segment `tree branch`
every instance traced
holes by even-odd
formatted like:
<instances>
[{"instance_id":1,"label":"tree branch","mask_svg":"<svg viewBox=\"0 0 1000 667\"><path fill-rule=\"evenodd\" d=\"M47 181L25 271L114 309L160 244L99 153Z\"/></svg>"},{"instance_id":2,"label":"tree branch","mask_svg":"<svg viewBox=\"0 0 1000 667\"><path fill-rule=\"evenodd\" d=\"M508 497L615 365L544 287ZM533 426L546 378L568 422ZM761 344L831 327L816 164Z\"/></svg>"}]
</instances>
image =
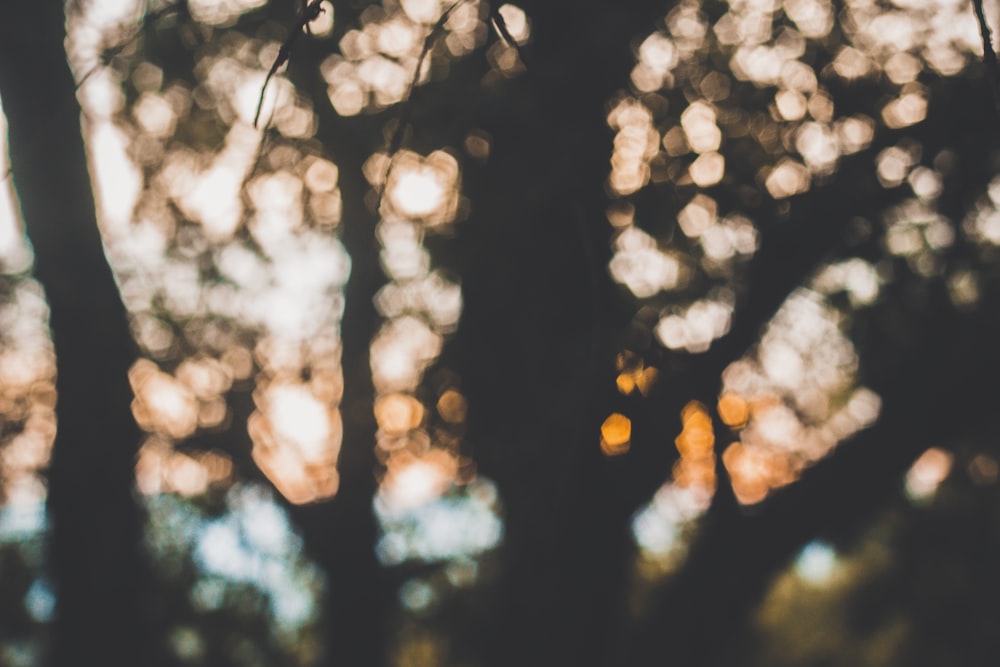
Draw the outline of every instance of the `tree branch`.
<instances>
[{"instance_id":1,"label":"tree branch","mask_svg":"<svg viewBox=\"0 0 1000 667\"><path fill-rule=\"evenodd\" d=\"M53 526L49 552L58 594L52 664L142 665L152 639L144 608L143 592L148 579L140 549L141 517L133 496L133 465L140 435L129 408L133 395L126 376L135 354L124 307L104 254L80 129L80 108L74 95L75 85L63 52L64 18L61 2L26 2L7 5L0 26L0 88L8 121L11 165L28 235L35 252L34 274L43 286L51 309L50 326L57 360L58 426L50 466L48 511Z\"/></svg>"},{"instance_id":2,"label":"tree branch","mask_svg":"<svg viewBox=\"0 0 1000 667\"><path fill-rule=\"evenodd\" d=\"M973 0L973 6L978 22L984 50L984 63L996 107L1000 113L1000 68L995 51L992 45L990 29L985 14L982 0Z\"/></svg>"}]
</instances>

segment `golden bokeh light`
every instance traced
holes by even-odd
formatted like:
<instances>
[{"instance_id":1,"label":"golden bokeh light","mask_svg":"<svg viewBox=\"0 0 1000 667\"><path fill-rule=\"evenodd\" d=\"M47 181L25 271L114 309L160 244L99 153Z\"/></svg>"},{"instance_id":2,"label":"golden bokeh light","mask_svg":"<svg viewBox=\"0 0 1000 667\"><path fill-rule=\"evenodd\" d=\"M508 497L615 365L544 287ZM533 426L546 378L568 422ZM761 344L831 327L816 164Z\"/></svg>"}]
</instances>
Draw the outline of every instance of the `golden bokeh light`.
<instances>
[{"instance_id":1,"label":"golden bokeh light","mask_svg":"<svg viewBox=\"0 0 1000 667\"><path fill-rule=\"evenodd\" d=\"M617 367L620 372L616 378L616 384L620 393L627 395L637 391L643 396L648 396L659 377L659 372L654 366L646 366L644 361L634 353L624 352L618 355Z\"/></svg>"},{"instance_id":2,"label":"golden bokeh light","mask_svg":"<svg viewBox=\"0 0 1000 667\"><path fill-rule=\"evenodd\" d=\"M626 373L622 372L616 378L616 385L620 393L627 395L633 392L636 387L635 377L630 373Z\"/></svg>"},{"instance_id":3,"label":"golden bokeh light","mask_svg":"<svg viewBox=\"0 0 1000 667\"><path fill-rule=\"evenodd\" d=\"M886 229L884 237L884 244L889 253L905 259L910 268L917 274L926 276L933 275L938 269L937 256L955 242L957 232L951 221L936 210L936 204L916 198L910 198L884 212L883 219Z\"/></svg>"},{"instance_id":4,"label":"golden bokeh light","mask_svg":"<svg viewBox=\"0 0 1000 667\"><path fill-rule=\"evenodd\" d=\"M623 228L617 235L615 242L615 254L609 264L609 270L615 281L627 287L636 297L643 298L652 296L664 290L671 290L681 283L683 276L682 266L676 257L661 250L653 237L637 227L630 225Z\"/></svg>"},{"instance_id":5,"label":"golden bokeh light","mask_svg":"<svg viewBox=\"0 0 1000 667\"><path fill-rule=\"evenodd\" d=\"M631 444L631 419L619 413L613 413L601 424L601 449L607 456L614 456L626 453L629 449Z\"/></svg>"},{"instance_id":6,"label":"golden bokeh light","mask_svg":"<svg viewBox=\"0 0 1000 667\"><path fill-rule=\"evenodd\" d=\"M721 264L739 256L752 256L758 248L758 237L756 227L749 219L739 214L730 214L703 230L699 237L700 244L708 260Z\"/></svg>"},{"instance_id":7,"label":"golden bokeh light","mask_svg":"<svg viewBox=\"0 0 1000 667\"><path fill-rule=\"evenodd\" d=\"M832 67L835 73L841 78L849 81L870 75L873 71L874 65L868 57L862 52L850 46L844 46L838 52L832 63Z\"/></svg>"},{"instance_id":8,"label":"golden bokeh light","mask_svg":"<svg viewBox=\"0 0 1000 667\"><path fill-rule=\"evenodd\" d=\"M523 9L515 5L508 3L504 3L498 8L498 12L502 16L508 32L518 44L523 44L527 42L530 36L530 22Z\"/></svg>"},{"instance_id":9,"label":"golden bokeh light","mask_svg":"<svg viewBox=\"0 0 1000 667\"><path fill-rule=\"evenodd\" d=\"M914 165L916 156L912 152L897 146L892 146L881 151L876 158L877 174L881 185L886 188L899 186L906 178L910 170Z\"/></svg>"},{"instance_id":10,"label":"golden bokeh light","mask_svg":"<svg viewBox=\"0 0 1000 667\"><path fill-rule=\"evenodd\" d=\"M841 155L839 143L835 132L827 123L807 122L801 125L796 133L795 146L811 173L821 175L826 175L833 172Z\"/></svg>"},{"instance_id":11,"label":"golden bokeh light","mask_svg":"<svg viewBox=\"0 0 1000 667\"><path fill-rule=\"evenodd\" d=\"M423 404L412 396L399 393L381 395L374 404L374 410L378 428L390 437L403 435L409 431L418 427L422 422L424 414Z\"/></svg>"},{"instance_id":12,"label":"golden bokeh light","mask_svg":"<svg viewBox=\"0 0 1000 667\"><path fill-rule=\"evenodd\" d=\"M703 456L714 446L714 437L711 417L704 405L695 401L691 401L682 410L681 417L683 428L682 432L674 442L682 456Z\"/></svg>"},{"instance_id":13,"label":"golden bokeh light","mask_svg":"<svg viewBox=\"0 0 1000 667\"><path fill-rule=\"evenodd\" d=\"M769 324L754 354L731 364L723 374L724 389L717 408L723 422L740 431L740 442L730 447L723 458L739 499L744 505L760 502L773 490L795 481L806 467L828 455L840 442L875 422L882 406L878 395L856 384L857 357L853 347L843 332L840 317L817 292L801 290L790 297ZM878 284L872 268L859 259L855 262L830 265L813 280L831 292L856 289L860 306L877 296Z\"/></svg>"},{"instance_id":14,"label":"golden bokeh light","mask_svg":"<svg viewBox=\"0 0 1000 667\"><path fill-rule=\"evenodd\" d=\"M175 493L189 497L203 494L211 486L227 486L232 482L233 468L231 459L226 454L214 451L185 453L174 450L169 442L155 436L146 439L140 448L135 471L137 488L144 494Z\"/></svg>"},{"instance_id":15,"label":"golden bokeh light","mask_svg":"<svg viewBox=\"0 0 1000 667\"><path fill-rule=\"evenodd\" d=\"M34 280L24 276L31 266L32 254L23 232L24 227L9 171L6 119L0 105L0 172L9 176L0 178L0 278L6 285L0 296L0 508L43 507L47 492L44 474L48 467L56 431L56 397L55 382L56 362L48 325L49 310L41 286Z\"/></svg>"},{"instance_id":16,"label":"golden bokeh light","mask_svg":"<svg viewBox=\"0 0 1000 667\"><path fill-rule=\"evenodd\" d=\"M322 193L333 192L338 184L339 170L336 164L327 160L316 157L309 157L304 162L303 184L312 193Z\"/></svg>"},{"instance_id":17,"label":"golden bokeh light","mask_svg":"<svg viewBox=\"0 0 1000 667\"><path fill-rule=\"evenodd\" d=\"M609 179L609 185L614 192L620 195L626 195L637 191L649 181L649 161L657 153L660 140L659 134L653 127L651 113L640 101L629 98L624 98L616 104L607 117L608 124L616 133L614 141L614 149L611 159L612 169Z\"/></svg>"},{"instance_id":18,"label":"golden bokeh light","mask_svg":"<svg viewBox=\"0 0 1000 667\"><path fill-rule=\"evenodd\" d=\"M275 382L254 394L259 409L251 415L247 425L253 443L252 456L261 470L290 502L298 504L322 500L336 493L339 483L336 466L343 434L340 412L317 398L309 386L290 382Z\"/></svg>"},{"instance_id":19,"label":"golden bokeh light","mask_svg":"<svg viewBox=\"0 0 1000 667\"><path fill-rule=\"evenodd\" d=\"M383 213L421 222L427 226L433 227L453 222L458 214L460 173L456 159L446 151L434 151L425 158L408 151L401 151L392 157L383 202Z\"/></svg>"},{"instance_id":20,"label":"golden bokeh light","mask_svg":"<svg viewBox=\"0 0 1000 667\"><path fill-rule=\"evenodd\" d=\"M332 32L335 22L335 8L333 4L330 0L322 0L320 7L320 11L313 20L308 23L308 33L316 37L326 37ZM307 29L304 25L303 30Z\"/></svg>"},{"instance_id":21,"label":"golden bokeh light","mask_svg":"<svg viewBox=\"0 0 1000 667\"><path fill-rule=\"evenodd\" d=\"M661 317L654 330L657 339L667 348L695 353L703 352L709 349L713 341L729 332L733 310L731 294L723 292L713 295L715 298L698 300L684 309L675 309Z\"/></svg>"},{"instance_id":22,"label":"golden bokeh light","mask_svg":"<svg viewBox=\"0 0 1000 667\"><path fill-rule=\"evenodd\" d=\"M462 56L481 45L486 40L487 30L478 13L478 3L461 3L455 6L440 0L405 0L400 3L383 3L361 13L359 26L346 31L335 53L326 59L320 69L328 87L328 97L335 111L344 117L397 104L406 98L417 67L421 68L416 77L417 85L427 82L433 72L432 61L450 54L454 57ZM431 30L445 11L450 13L432 47L440 45L444 48L432 48L421 65L418 61ZM518 34L527 31L527 22L519 23L515 12L511 12L511 20L518 28Z\"/></svg>"},{"instance_id":23,"label":"golden bokeh light","mask_svg":"<svg viewBox=\"0 0 1000 667\"><path fill-rule=\"evenodd\" d=\"M867 148L870 144L874 136L874 123L871 118L861 115L857 115L839 119L835 124L838 140L843 154L852 154Z\"/></svg>"},{"instance_id":24,"label":"golden bokeh light","mask_svg":"<svg viewBox=\"0 0 1000 667\"><path fill-rule=\"evenodd\" d=\"M846 293L852 305L856 307L869 306L875 302L880 293L882 281L875 266L868 262L859 258L854 258L828 265L815 275L811 283L813 288L824 294L830 295L838 293Z\"/></svg>"},{"instance_id":25,"label":"golden bokeh light","mask_svg":"<svg viewBox=\"0 0 1000 667\"><path fill-rule=\"evenodd\" d=\"M768 171L765 180L765 186L769 194L776 199L787 198L808 191L811 180L808 169L796 160L786 158L782 160L774 167Z\"/></svg>"},{"instance_id":26,"label":"golden bokeh light","mask_svg":"<svg viewBox=\"0 0 1000 667\"><path fill-rule=\"evenodd\" d=\"M131 112L139 126L146 134L158 138L167 138L173 135L176 127L177 113L174 107L164 95L154 92L146 92L141 95L132 108Z\"/></svg>"},{"instance_id":27,"label":"golden bokeh light","mask_svg":"<svg viewBox=\"0 0 1000 667\"><path fill-rule=\"evenodd\" d=\"M297 449L305 460L324 461L335 460L340 444L340 433L339 414L316 397L309 386L298 384L282 384L276 383L267 388L262 399L264 412L269 422L271 434L279 444Z\"/></svg>"},{"instance_id":28,"label":"golden bokeh light","mask_svg":"<svg viewBox=\"0 0 1000 667\"><path fill-rule=\"evenodd\" d=\"M725 173L725 160L723 156L716 152L708 152L699 156L689 167L689 174L694 184L700 187L707 187L718 184L722 179Z\"/></svg>"},{"instance_id":29,"label":"golden bokeh light","mask_svg":"<svg viewBox=\"0 0 1000 667\"><path fill-rule=\"evenodd\" d=\"M898 98L891 101L882 108L882 118L887 127L891 129L901 129L918 123L924 120L927 114L928 102L926 94L918 84L907 84Z\"/></svg>"},{"instance_id":30,"label":"golden bokeh light","mask_svg":"<svg viewBox=\"0 0 1000 667\"><path fill-rule=\"evenodd\" d=\"M910 53L901 52L890 56L883 65L883 69L888 79L897 85L901 85L909 83L915 80L923 68L921 61Z\"/></svg>"},{"instance_id":31,"label":"golden bokeh light","mask_svg":"<svg viewBox=\"0 0 1000 667\"><path fill-rule=\"evenodd\" d=\"M431 24L437 20L440 14L442 7L442 3L438 0L401 0L400 4L407 17L413 21L419 23Z\"/></svg>"},{"instance_id":32,"label":"golden bokeh light","mask_svg":"<svg viewBox=\"0 0 1000 667\"><path fill-rule=\"evenodd\" d=\"M406 316L392 320L384 325L371 344L371 364L374 384L377 391L414 391L421 380L424 369L439 355L443 341L442 337L421 320L411 316Z\"/></svg>"},{"instance_id":33,"label":"golden bokeh light","mask_svg":"<svg viewBox=\"0 0 1000 667\"><path fill-rule=\"evenodd\" d=\"M748 402L737 394L731 392L727 392L722 394L718 401L717 410L721 420L728 426L735 429L741 429L747 424L750 414L750 407Z\"/></svg>"},{"instance_id":34,"label":"golden bokeh light","mask_svg":"<svg viewBox=\"0 0 1000 667\"><path fill-rule=\"evenodd\" d=\"M681 456L673 465L673 474L674 484L682 488L697 488L710 497L716 489L715 456L714 450L715 440L714 429L711 416L704 405L696 401L691 401L683 409L681 414L682 430L675 440L675 444Z\"/></svg>"},{"instance_id":35,"label":"golden bokeh light","mask_svg":"<svg viewBox=\"0 0 1000 667\"><path fill-rule=\"evenodd\" d=\"M461 393L454 389L449 389L442 393L438 400L436 407L439 414L445 421L451 424L460 424L465 421L467 413L467 400Z\"/></svg>"},{"instance_id":36,"label":"golden bokeh light","mask_svg":"<svg viewBox=\"0 0 1000 667\"><path fill-rule=\"evenodd\" d=\"M669 87L672 82L671 70L678 64L679 52L673 41L663 33L653 33L643 41L638 50L638 62L631 74L631 81L640 92L652 92L663 87Z\"/></svg>"},{"instance_id":37,"label":"golden bokeh light","mask_svg":"<svg viewBox=\"0 0 1000 667\"><path fill-rule=\"evenodd\" d=\"M233 381L228 367L221 362L210 357L202 356L185 359L176 370L176 377L198 397L205 400L217 397L229 390Z\"/></svg>"},{"instance_id":38,"label":"golden bokeh light","mask_svg":"<svg viewBox=\"0 0 1000 667\"><path fill-rule=\"evenodd\" d=\"M140 358L129 371L129 380L136 395L131 407L137 423L146 431L161 434L174 439L186 438L194 433L197 427L199 409L198 398L191 389L171 375L160 371L152 361Z\"/></svg>"},{"instance_id":39,"label":"golden bokeh light","mask_svg":"<svg viewBox=\"0 0 1000 667\"><path fill-rule=\"evenodd\" d=\"M419 168L399 175L389 190L390 200L399 211L408 217L420 217L431 213L441 206L445 196L445 191L440 180L432 170Z\"/></svg>"},{"instance_id":40,"label":"golden bokeh light","mask_svg":"<svg viewBox=\"0 0 1000 667\"><path fill-rule=\"evenodd\" d=\"M458 458L449 452L435 448L421 455L416 455L406 450L395 451L389 457L379 489L378 501L394 509L411 509L427 503L443 494L456 480L460 466Z\"/></svg>"},{"instance_id":41,"label":"golden bokeh light","mask_svg":"<svg viewBox=\"0 0 1000 667\"><path fill-rule=\"evenodd\" d=\"M697 194L691 200L678 214L678 223L685 235L691 238L697 238L717 221L718 207L715 200L703 194Z\"/></svg>"},{"instance_id":42,"label":"golden bokeh light","mask_svg":"<svg viewBox=\"0 0 1000 667\"><path fill-rule=\"evenodd\" d=\"M402 149L392 156L375 152L363 165L364 175L376 189L382 189L380 212L383 216L375 230L381 249L379 258L389 282L378 291L373 302L384 321L370 343L369 360L376 394L375 411L378 428L375 446L381 474L377 506L384 525L409 512L415 512L471 478L471 467L457 459L467 410L466 398L453 386L440 391L435 407L418 400L426 369L439 357L446 336L457 329L463 305L461 287L431 267L431 257L424 245L425 235L443 231L460 216L460 174L457 159L446 151L434 151L426 157ZM475 133L467 136L467 150L482 150L480 160L488 156L488 138Z\"/></svg>"},{"instance_id":43,"label":"golden bokeh light","mask_svg":"<svg viewBox=\"0 0 1000 667\"><path fill-rule=\"evenodd\" d=\"M717 119L716 111L711 105L701 102L694 102L681 115L680 120L681 126L685 134L687 144L694 152L701 153L715 152L720 148L722 141L722 133L716 123Z\"/></svg>"},{"instance_id":44,"label":"golden bokeh light","mask_svg":"<svg viewBox=\"0 0 1000 667\"><path fill-rule=\"evenodd\" d=\"M262 6L267 0L228 0L221 2L214 0L188 0L188 10L196 21L209 25L220 26L229 24L245 12Z\"/></svg>"},{"instance_id":45,"label":"golden bokeh light","mask_svg":"<svg viewBox=\"0 0 1000 667\"><path fill-rule=\"evenodd\" d=\"M673 9L666 17L665 21L669 32L677 44L683 56L689 56L703 45L709 28L704 16L695 3L682 3Z\"/></svg>"},{"instance_id":46,"label":"golden bokeh light","mask_svg":"<svg viewBox=\"0 0 1000 667\"><path fill-rule=\"evenodd\" d=\"M788 457L764 448L746 446L738 441L730 445L724 452L722 458L731 482L734 493L739 501L746 506L761 502L772 490L789 484L798 478L790 467Z\"/></svg>"},{"instance_id":47,"label":"golden bokeh light","mask_svg":"<svg viewBox=\"0 0 1000 667\"><path fill-rule=\"evenodd\" d=\"M775 103L778 113L787 121L798 121L805 117L807 110L807 99L801 92L794 90L780 90L775 97Z\"/></svg>"},{"instance_id":48,"label":"golden bokeh light","mask_svg":"<svg viewBox=\"0 0 1000 667\"><path fill-rule=\"evenodd\" d=\"M912 501L921 503L930 501L943 481L947 478L953 467L954 457L952 453L937 447L933 447L928 449L915 461L907 472L905 478L905 490L907 495Z\"/></svg>"}]
</instances>

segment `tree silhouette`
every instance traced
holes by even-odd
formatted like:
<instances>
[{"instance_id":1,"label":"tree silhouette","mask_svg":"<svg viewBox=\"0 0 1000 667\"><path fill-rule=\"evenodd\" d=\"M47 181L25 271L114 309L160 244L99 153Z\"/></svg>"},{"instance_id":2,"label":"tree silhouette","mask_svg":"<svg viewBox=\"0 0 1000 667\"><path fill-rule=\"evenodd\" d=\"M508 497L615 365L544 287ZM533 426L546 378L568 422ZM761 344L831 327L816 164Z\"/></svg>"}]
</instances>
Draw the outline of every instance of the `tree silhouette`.
<instances>
[{"instance_id":1,"label":"tree silhouette","mask_svg":"<svg viewBox=\"0 0 1000 667\"><path fill-rule=\"evenodd\" d=\"M9 125L11 172L45 296L55 358L58 426L48 474L49 568L58 599L48 655L52 664L508 664L719 665L800 659L802 664L919 664L930 657L989 665L995 639L930 611L939 599L984 624L998 614L970 577L936 593L919 553L949 572L970 565L985 592L998 587L978 558L926 542L921 531L997 553L988 531L997 472L989 420L996 397L996 113L989 100L996 60L988 46L989 3L825 2L522 2L519 7L414 1L375 3L147 6L110 27L94 27L96 2L70 2L67 68L63 11L43 2L9 9L0 24L0 91ZM288 566L297 587L321 570L326 582L322 614L281 636L267 616L277 604L252 576L223 585L203 538L155 533L179 515L216 531L254 532L237 516L271 492L281 498L311 563ZM861 555L851 583L828 589L817 614L844 607L843 647L796 640L787 565L819 538L848 555L891 541L892 565ZM444 554L406 552L424 507L492 507L503 520L500 543ZM930 511L905 499L901 481L930 447L940 447L952 473ZM119 140L132 170L109 177L97 147ZM664 552L642 542L640 518L678 535ZM865 572L885 572L886 602L866 604ZM879 650L858 627L866 619L902 641ZM100 215L95 210L75 93L80 96ZM299 424L317 424L321 436L298 435L278 414L289 406ZM311 36L302 29L327 14L334 22ZM404 476L417 470L432 487L407 487ZM196 484L171 470L198 469ZM212 585L227 592L200 604Z\"/></svg>"}]
</instances>

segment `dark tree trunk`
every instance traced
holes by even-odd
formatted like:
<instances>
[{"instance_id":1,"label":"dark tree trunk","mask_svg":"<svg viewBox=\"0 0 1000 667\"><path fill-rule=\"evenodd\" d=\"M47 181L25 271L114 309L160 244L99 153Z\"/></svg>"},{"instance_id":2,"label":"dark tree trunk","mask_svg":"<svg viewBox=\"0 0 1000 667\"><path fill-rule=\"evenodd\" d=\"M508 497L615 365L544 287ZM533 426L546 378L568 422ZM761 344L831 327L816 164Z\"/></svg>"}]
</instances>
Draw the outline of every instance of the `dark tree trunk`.
<instances>
[{"instance_id":1,"label":"dark tree trunk","mask_svg":"<svg viewBox=\"0 0 1000 667\"><path fill-rule=\"evenodd\" d=\"M50 564L58 595L52 665L142 665L149 654L140 598L144 576L139 555L140 517L133 495L133 463L140 435L129 408L132 397L126 375L135 353L122 301L102 249L80 126L80 109L74 95L75 85L65 59L62 2L21 2L6 4L0 16L0 92L9 124L9 146L13 175L29 238L35 251L35 275L44 287L51 308L50 324L57 359L58 427L50 469L48 511L51 522Z\"/></svg>"},{"instance_id":2,"label":"dark tree trunk","mask_svg":"<svg viewBox=\"0 0 1000 667\"><path fill-rule=\"evenodd\" d=\"M295 510L308 548L327 573L324 640L327 654L322 664L332 666L349 664L379 667L390 663L392 622L398 605L395 596L398 581L378 562L375 551L378 529L373 502L377 486L376 474L374 396L368 348L382 321L374 306L375 293L387 282L379 263L379 246L374 234L376 221L364 201L370 188L362 173L362 165L374 148L368 143L380 135L381 119L369 116L346 119L337 116L326 101L326 86L316 75L318 64L329 55L328 45L321 41L302 41L291 66L303 74L295 80L315 82L312 92L321 121L318 137L340 169L339 185L343 199L341 239L351 259L351 275L345 290L345 310L341 326L343 346L342 359L345 389L341 407L345 434L337 465L341 483L336 496L327 502ZM338 32L356 24L351 2L337 8Z\"/></svg>"},{"instance_id":3,"label":"dark tree trunk","mask_svg":"<svg viewBox=\"0 0 1000 667\"><path fill-rule=\"evenodd\" d=\"M504 508L505 534L500 553L500 570L481 624L484 665L607 665L625 606L626 577L631 551L628 516L618 512L614 486L619 462L606 459L600 451L600 426L614 400L614 355L631 313L619 310L620 298L607 273L611 228L605 216L613 134L606 122L609 100L626 87L633 64L632 40L649 33L673 3L521 3L532 22L532 41L523 51L527 71L516 79L492 85L482 93L477 122L494 137L488 165L468 175L472 213L459 234L472 256L463 275L466 308L456 341L470 397L470 443L481 472L497 481Z\"/></svg>"}]
</instances>

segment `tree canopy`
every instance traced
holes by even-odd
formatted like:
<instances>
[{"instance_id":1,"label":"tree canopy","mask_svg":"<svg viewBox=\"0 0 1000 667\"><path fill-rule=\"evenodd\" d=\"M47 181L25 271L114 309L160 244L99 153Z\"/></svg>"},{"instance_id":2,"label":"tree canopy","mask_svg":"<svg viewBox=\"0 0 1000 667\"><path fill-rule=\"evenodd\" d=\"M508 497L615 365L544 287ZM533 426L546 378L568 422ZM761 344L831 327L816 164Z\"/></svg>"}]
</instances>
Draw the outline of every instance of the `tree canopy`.
<instances>
[{"instance_id":1,"label":"tree canopy","mask_svg":"<svg viewBox=\"0 0 1000 667\"><path fill-rule=\"evenodd\" d=\"M0 100L5 117L0 211L0 664L297 665L881 665L993 664L998 654L998 449L991 419L999 395L1000 73L990 40L1000 4L975 0L707 0L491 4L481 0L75 0L6 6L0 19Z\"/></svg>"}]
</instances>

